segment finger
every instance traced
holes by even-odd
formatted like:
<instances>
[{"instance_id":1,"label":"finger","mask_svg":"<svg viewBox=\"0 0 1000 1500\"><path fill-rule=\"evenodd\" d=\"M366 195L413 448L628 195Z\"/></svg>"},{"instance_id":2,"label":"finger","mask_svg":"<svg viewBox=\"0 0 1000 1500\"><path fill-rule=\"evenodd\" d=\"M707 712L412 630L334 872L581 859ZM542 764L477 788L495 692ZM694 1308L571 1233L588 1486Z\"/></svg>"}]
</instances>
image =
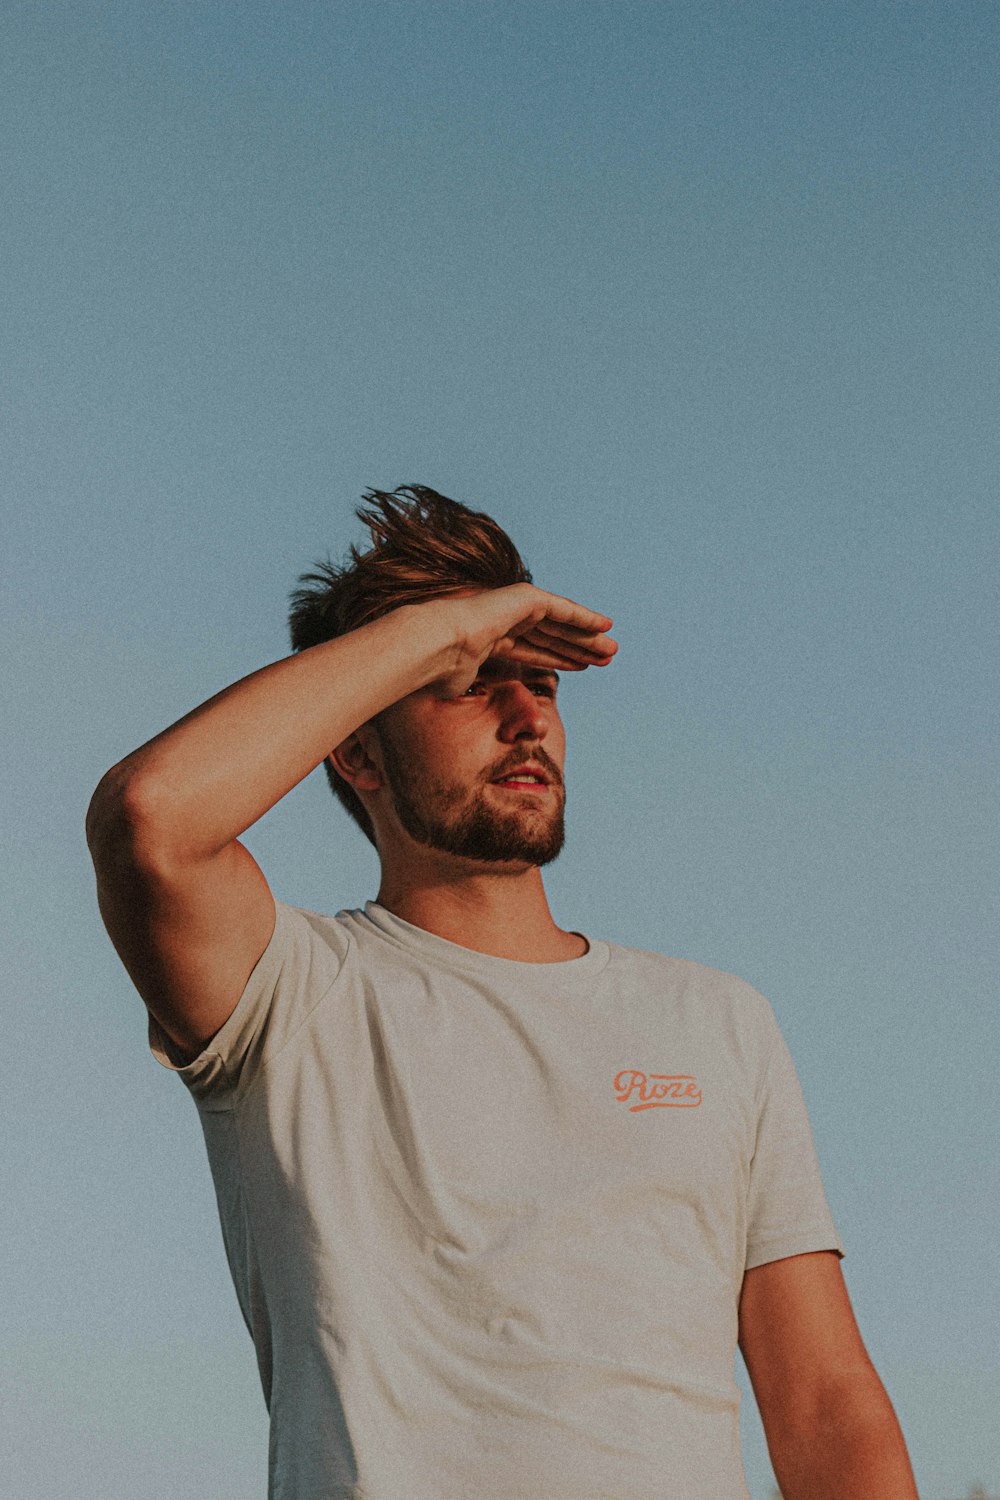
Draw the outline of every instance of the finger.
<instances>
[{"instance_id":1,"label":"finger","mask_svg":"<svg viewBox=\"0 0 1000 1500\"><path fill-rule=\"evenodd\" d=\"M539 649L548 651L564 659L570 660L585 666L591 665L609 658L611 653L595 649L584 643L578 643L548 636L536 629L520 639Z\"/></svg>"},{"instance_id":2,"label":"finger","mask_svg":"<svg viewBox=\"0 0 1000 1500\"><path fill-rule=\"evenodd\" d=\"M611 657L604 659L574 657L559 649L549 649L543 645L534 644L525 638L521 638L502 648L498 648L494 654L528 665L542 666L560 671L584 671L590 666L606 665Z\"/></svg>"},{"instance_id":3,"label":"finger","mask_svg":"<svg viewBox=\"0 0 1000 1500\"><path fill-rule=\"evenodd\" d=\"M588 660L593 657L613 657L618 649L618 642L605 634L582 634L567 625L553 625L548 621L544 621L525 633L525 639L534 640L552 651L569 651Z\"/></svg>"},{"instance_id":4,"label":"finger","mask_svg":"<svg viewBox=\"0 0 1000 1500\"><path fill-rule=\"evenodd\" d=\"M561 639L576 641L595 639L602 635L601 631L570 623L557 621L547 616L530 623L529 627L544 631Z\"/></svg>"},{"instance_id":5,"label":"finger","mask_svg":"<svg viewBox=\"0 0 1000 1500\"><path fill-rule=\"evenodd\" d=\"M594 663L571 658L561 652L534 645L523 637L513 641L506 641L498 644L493 654L504 659L528 665L543 667L560 671L582 671Z\"/></svg>"},{"instance_id":6,"label":"finger","mask_svg":"<svg viewBox=\"0 0 1000 1500\"><path fill-rule=\"evenodd\" d=\"M610 629L614 622L610 617L590 609L564 597L552 594L545 594L546 612L547 619L564 624L576 626L592 633L596 633Z\"/></svg>"},{"instance_id":7,"label":"finger","mask_svg":"<svg viewBox=\"0 0 1000 1500\"><path fill-rule=\"evenodd\" d=\"M508 627L507 634L514 637L540 632L561 642L566 641L575 644L597 645L597 649L605 653L615 650L616 646L610 635L583 625L556 620L549 616L540 617L534 613L524 617L515 624Z\"/></svg>"}]
</instances>

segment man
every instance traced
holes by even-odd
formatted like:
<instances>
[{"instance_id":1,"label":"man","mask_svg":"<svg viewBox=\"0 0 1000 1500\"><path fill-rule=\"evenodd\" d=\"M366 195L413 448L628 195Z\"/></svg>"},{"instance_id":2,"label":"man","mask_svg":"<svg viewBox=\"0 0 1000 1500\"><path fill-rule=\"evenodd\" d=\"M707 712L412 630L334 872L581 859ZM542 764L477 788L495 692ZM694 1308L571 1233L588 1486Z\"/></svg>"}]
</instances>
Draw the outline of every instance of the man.
<instances>
[{"instance_id":1,"label":"man","mask_svg":"<svg viewBox=\"0 0 1000 1500\"><path fill-rule=\"evenodd\" d=\"M367 495L373 548L304 578L291 612L294 654L234 684L112 768L95 792L87 822L103 918L150 1015L151 1048L191 1089L203 1124L230 1266L256 1353L271 1420L270 1493L274 1500L653 1500L734 1500L747 1494L740 1461L734 1355L739 1336L785 1500L915 1500L901 1432L853 1320L795 1073L767 1002L733 976L558 928L548 908L540 870L563 848L565 737L557 701L558 674L608 665L617 650L608 616L538 589L497 523L421 486ZM331 918L277 903L239 835L323 761L336 794L378 850L382 879L376 900Z\"/></svg>"}]
</instances>

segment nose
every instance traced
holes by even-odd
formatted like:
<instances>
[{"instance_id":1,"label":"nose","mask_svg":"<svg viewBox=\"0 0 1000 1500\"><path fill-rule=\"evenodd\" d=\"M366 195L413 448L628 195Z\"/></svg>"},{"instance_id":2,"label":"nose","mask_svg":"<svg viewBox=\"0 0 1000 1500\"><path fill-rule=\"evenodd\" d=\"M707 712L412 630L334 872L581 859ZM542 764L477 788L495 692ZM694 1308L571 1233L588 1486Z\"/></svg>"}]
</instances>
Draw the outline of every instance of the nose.
<instances>
[{"instance_id":1,"label":"nose","mask_svg":"<svg viewBox=\"0 0 1000 1500\"><path fill-rule=\"evenodd\" d=\"M548 719L544 711L542 703L525 683L512 679L502 684L499 690L501 709L501 721L499 735L502 740L512 743L525 738L543 740L548 730Z\"/></svg>"}]
</instances>

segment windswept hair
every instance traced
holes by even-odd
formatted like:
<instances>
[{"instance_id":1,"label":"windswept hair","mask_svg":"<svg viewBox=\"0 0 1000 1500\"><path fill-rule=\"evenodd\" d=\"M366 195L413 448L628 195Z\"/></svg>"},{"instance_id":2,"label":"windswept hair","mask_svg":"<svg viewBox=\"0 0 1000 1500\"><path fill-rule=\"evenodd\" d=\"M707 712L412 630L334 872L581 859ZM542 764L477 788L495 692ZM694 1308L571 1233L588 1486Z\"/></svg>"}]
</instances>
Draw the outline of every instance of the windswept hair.
<instances>
[{"instance_id":1,"label":"windswept hair","mask_svg":"<svg viewBox=\"0 0 1000 1500\"><path fill-rule=\"evenodd\" d=\"M293 651L300 651L354 631L403 605L442 597L468 587L497 588L533 580L510 538L489 515L472 510L424 485L404 485L391 492L369 489L362 498L370 504L356 508L355 515L367 526L373 545L364 553L352 544L345 565L338 567L328 559L301 576L290 600L289 624ZM341 778L328 758L324 765L332 791L374 846L374 827L357 793Z\"/></svg>"}]
</instances>

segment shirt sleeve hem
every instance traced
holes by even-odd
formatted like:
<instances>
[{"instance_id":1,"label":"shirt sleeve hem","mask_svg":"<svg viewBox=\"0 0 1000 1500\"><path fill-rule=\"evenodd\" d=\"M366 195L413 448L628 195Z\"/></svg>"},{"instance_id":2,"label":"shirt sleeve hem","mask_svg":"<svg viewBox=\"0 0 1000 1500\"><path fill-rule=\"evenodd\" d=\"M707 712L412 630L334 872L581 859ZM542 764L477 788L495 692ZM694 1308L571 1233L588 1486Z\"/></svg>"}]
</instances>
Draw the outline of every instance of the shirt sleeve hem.
<instances>
[{"instance_id":1,"label":"shirt sleeve hem","mask_svg":"<svg viewBox=\"0 0 1000 1500\"><path fill-rule=\"evenodd\" d=\"M225 1053L227 1042L242 1024L243 1012L257 994L262 984L280 964L280 954L284 933L283 903L275 900L275 925L267 945L254 967L236 1005L228 1018L197 1055L186 1063L179 1062L173 1044L150 1011L148 1018L148 1040L149 1048L156 1062L188 1083L195 1081L204 1070L209 1059Z\"/></svg>"},{"instance_id":2,"label":"shirt sleeve hem","mask_svg":"<svg viewBox=\"0 0 1000 1500\"><path fill-rule=\"evenodd\" d=\"M827 1228L748 1245L745 1263L745 1271L757 1266L797 1255L829 1250L835 1252L841 1260L845 1255L843 1245L836 1233Z\"/></svg>"}]
</instances>

